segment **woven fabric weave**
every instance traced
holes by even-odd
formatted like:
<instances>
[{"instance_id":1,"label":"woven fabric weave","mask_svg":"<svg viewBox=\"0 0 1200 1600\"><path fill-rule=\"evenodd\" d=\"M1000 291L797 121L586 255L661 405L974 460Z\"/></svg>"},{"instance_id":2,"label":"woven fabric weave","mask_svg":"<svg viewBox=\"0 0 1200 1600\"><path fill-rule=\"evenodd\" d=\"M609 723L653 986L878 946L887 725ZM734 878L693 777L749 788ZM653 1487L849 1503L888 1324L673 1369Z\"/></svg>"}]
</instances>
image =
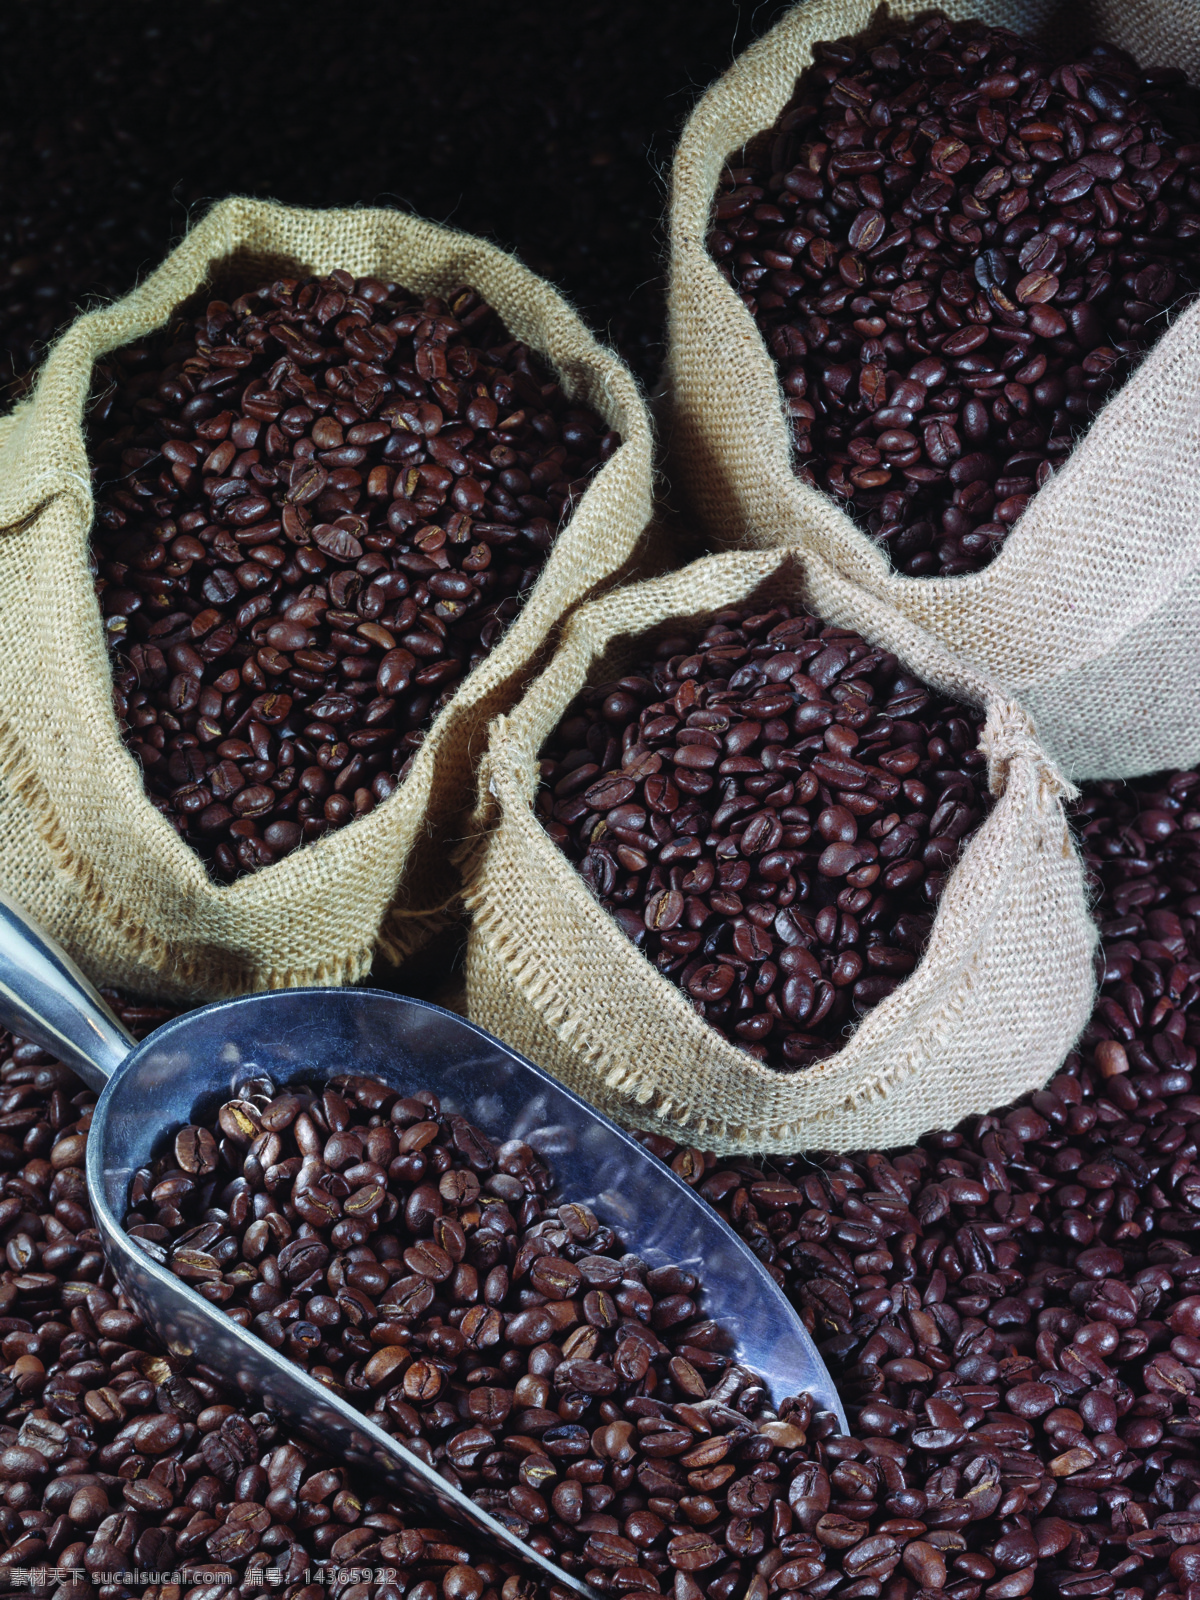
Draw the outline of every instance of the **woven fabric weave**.
<instances>
[{"instance_id":1,"label":"woven fabric weave","mask_svg":"<svg viewBox=\"0 0 1200 1600\"><path fill-rule=\"evenodd\" d=\"M472 915L467 958L467 1013L619 1120L719 1151L792 1151L799 1148L885 1148L1013 1100L1055 1073L1090 1012L1095 929L1088 914L1082 872L1063 814L1062 799L1073 791L1044 753L1021 706L954 660L935 640L853 585L826 562L793 549L713 555L667 577L629 586L580 609L571 620L549 667L490 731L479 839L471 846L466 900ZM787 1074L770 1069L720 1036L629 941L545 832L533 811L540 748L584 684L612 681L646 656L657 637L700 623L718 609L769 595L800 600L831 623L857 629L935 687L987 710L983 742L995 804L947 880L925 955L911 977L867 1015L840 1053L812 1068Z\"/></svg>"},{"instance_id":2,"label":"woven fabric weave","mask_svg":"<svg viewBox=\"0 0 1200 1600\"><path fill-rule=\"evenodd\" d=\"M628 369L594 339L555 290L503 252L479 240L389 210L306 211L238 198L219 203L150 277L122 301L80 317L51 350L32 398L0 424L0 878L0 886L29 909L95 979L163 1000L193 1003L256 988L356 981L367 974L377 947L396 960L421 944L443 922L440 908L458 887L447 847L474 800L473 778L489 719L512 704L573 606L619 578L634 558L650 515L652 442L647 412ZM368 816L229 886L221 886L144 794L139 766L122 744L112 704L111 671L87 558L92 505L82 420L96 359L155 331L204 286L246 288L280 275L324 274L337 268L397 281L416 293L443 296L468 283L491 303L511 333L545 357L570 397L595 409L624 441L582 498L515 622L437 717L403 784Z\"/></svg>"},{"instance_id":3,"label":"woven fabric weave","mask_svg":"<svg viewBox=\"0 0 1200 1600\"><path fill-rule=\"evenodd\" d=\"M726 159L775 122L818 41L874 33L930 8L920 0L811 0L790 12L706 93L687 124L675 159L670 214L670 322L664 410L671 477L699 526L715 544L768 548L787 542L819 553L857 583L917 623L1024 705L1062 768L1076 779L1131 776L1200 760L1200 303L1179 316L1127 383L1114 395L1062 469L1032 499L994 562L980 573L942 579L896 575L884 555L830 498L796 479L776 369L751 316L707 253L706 238L715 190ZM1059 48L1081 50L1092 40L1113 40L1147 65L1178 66L1200 80L1200 8L1189 0L942 0L951 18L981 17Z\"/></svg>"}]
</instances>

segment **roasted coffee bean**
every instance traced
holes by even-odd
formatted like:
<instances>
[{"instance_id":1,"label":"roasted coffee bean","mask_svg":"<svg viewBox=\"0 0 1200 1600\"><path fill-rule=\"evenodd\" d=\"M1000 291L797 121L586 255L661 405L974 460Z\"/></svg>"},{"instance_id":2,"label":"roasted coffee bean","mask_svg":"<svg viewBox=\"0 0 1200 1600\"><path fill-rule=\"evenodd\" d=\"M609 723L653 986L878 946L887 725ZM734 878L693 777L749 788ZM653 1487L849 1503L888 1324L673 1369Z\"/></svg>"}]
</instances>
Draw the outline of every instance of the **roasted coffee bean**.
<instances>
[{"instance_id":1,"label":"roasted coffee bean","mask_svg":"<svg viewBox=\"0 0 1200 1600\"><path fill-rule=\"evenodd\" d=\"M214 1171L217 1163L217 1139L205 1128L188 1128L177 1134L175 1142L175 1160L185 1173L205 1175Z\"/></svg>"},{"instance_id":2,"label":"roasted coffee bean","mask_svg":"<svg viewBox=\"0 0 1200 1600\"><path fill-rule=\"evenodd\" d=\"M896 988L920 960L944 878L990 806L978 710L954 704L900 671L896 657L785 602L753 611L741 606L717 613L703 634L670 637L623 679L583 691L545 747L536 809L548 831L625 933L726 1038L782 1071L808 1066L837 1051L850 1025ZM601 761L607 771L579 795L578 773L595 774ZM651 823L629 827L629 811Z\"/></svg>"},{"instance_id":3,"label":"roasted coffee bean","mask_svg":"<svg viewBox=\"0 0 1200 1600\"><path fill-rule=\"evenodd\" d=\"M932 13L864 39L820 43L774 128L732 158L718 188L709 248L720 270L755 317L779 372L799 476L834 497L906 575L949 576L980 569L993 560L1033 494L1063 464L1090 421L1200 285L1200 128L1195 93L1169 63L1148 71L1110 44L1084 48L1067 38L1056 55L1004 28Z\"/></svg>"},{"instance_id":4,"label":"roasted coffee bean","mask_svg":"<svg viewBox=\"0 0 1200 1600\"><path fill-rule=\"evenodd\" d=\"M319 280L282 279L222 302L158 340L118 352L99 369L89 437L97 510L92 541L119 722L154 803L223 881L260 868L370 811L403 781L431 722L514 617L579 495L620 442L595 413L568 400L536 354L508 336L490 307L466 287L443 300L415 298L395 284L338 272Z\"/></svg>"}]
</instances>

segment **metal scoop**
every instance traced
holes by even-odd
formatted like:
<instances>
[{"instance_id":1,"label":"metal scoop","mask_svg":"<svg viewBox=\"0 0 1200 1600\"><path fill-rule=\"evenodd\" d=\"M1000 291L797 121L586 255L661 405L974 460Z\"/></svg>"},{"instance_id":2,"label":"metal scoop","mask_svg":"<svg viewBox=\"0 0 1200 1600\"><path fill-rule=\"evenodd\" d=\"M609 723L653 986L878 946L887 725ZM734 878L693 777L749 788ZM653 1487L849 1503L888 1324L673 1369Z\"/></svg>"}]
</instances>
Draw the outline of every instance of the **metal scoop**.
<instances>
[{"instance_id":1,"label":"metal scoop","mask_svg":"<svg viewBox=\"0 0 1200 1600\"><path fill-rule=\"evenodd\" d=\"M702 1278L702 1310L729 1331L729 1355L759 1375L777 1400L806 1390L847 1429L837 1392L805 1328L762 1264L718 1215L620 1128L483 1030L437 1007L391 993L362 989L301 989L265 992L209 1005L168 1022L138 1045L65 953L18 908L0 896L0 1024L50 1051L100 1094L87 1141L86 1184L104 1252L125 1294L172 1354L198 1360L356 1466L381 1475L405 1493L582 1596L595 1592L542 1555L342 1398L229 1318L135 1244L121 1228L131 1178L181 1125L210 1118L240 1080L264 1074L281 1086L299 1080L315 1084L344 1071L376 1076L406 1094L427 1087L498 1141L521 1137L550 1162L565 1198L586 1204L650 1265L680 1264Z\"/></svg>"}]
</instances>

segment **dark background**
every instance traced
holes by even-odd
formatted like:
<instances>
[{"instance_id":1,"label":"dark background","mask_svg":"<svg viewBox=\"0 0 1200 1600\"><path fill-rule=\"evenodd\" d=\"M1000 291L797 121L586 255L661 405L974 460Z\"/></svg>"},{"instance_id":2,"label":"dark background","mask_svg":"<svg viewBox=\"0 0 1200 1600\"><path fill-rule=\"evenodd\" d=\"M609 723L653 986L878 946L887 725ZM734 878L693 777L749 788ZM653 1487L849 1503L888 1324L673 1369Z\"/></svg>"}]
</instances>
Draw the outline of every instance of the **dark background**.
<instances>
[{"instance_id":1,"label":"dark background","mask_svg":"<svg viewBox=\"0 0 1200 1600\"><path fill-rule=\"evenodd\" d=\"M14 0L0 9L0 407L11 401L57 331L96 297L119 296L150 270L210 202L235 191L310 206L390 204L495 240L554 282L649 383L661 357L663 216L671 155L679 129L702 89L787 9L786 0L532 0L255 3L251 0L199 0L189 5L133 0Z\"/></svg>"}]
</instances>

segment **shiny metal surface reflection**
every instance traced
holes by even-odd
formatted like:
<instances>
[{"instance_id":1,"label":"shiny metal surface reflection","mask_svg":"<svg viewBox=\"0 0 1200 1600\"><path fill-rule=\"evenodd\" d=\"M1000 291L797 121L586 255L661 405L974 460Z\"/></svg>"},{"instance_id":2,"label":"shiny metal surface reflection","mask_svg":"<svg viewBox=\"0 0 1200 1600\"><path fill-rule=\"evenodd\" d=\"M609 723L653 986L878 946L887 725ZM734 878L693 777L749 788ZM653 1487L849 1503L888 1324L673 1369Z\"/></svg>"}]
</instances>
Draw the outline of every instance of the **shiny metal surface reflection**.
<instances>
[{"instance_id":1,"label":"shiny metal surface reflection","mask_svg":"<svg viewBox=\"0 0 1200 1600\"><path fill-rule=\"evenodd\" d=\"M497 1140L522 1137L550 1161L563 1197L585 1203L650 1265L680 1264L703 1278L702 1309L728 1331L732 1356L762 1376L775 1400L806 1389L847 1428L836 1390L805 1328L764 1267L730 1228L676 1176L609 1120L486 1032L442 1009L391 993L356 988L273 991L221 1002L178 1017L137 1045L68 958L14 906L0 899L0 1023L68 1061L100 1094L87 1145L87 1184L103 1248L124 1291L171 1351L220 1371L247 1396L282 1414L353 1464L381 1475L412 1497L583 1595L594 1591L543 1557L342 1398L234 1323L187 1285L138 1249L120 1227L130 1178L179 1126L215 1111L239 1079L254 1075L316 1083L342 1071L375 1075L404 1092L429 1087Z\"/></svg>"}]
</instances>

